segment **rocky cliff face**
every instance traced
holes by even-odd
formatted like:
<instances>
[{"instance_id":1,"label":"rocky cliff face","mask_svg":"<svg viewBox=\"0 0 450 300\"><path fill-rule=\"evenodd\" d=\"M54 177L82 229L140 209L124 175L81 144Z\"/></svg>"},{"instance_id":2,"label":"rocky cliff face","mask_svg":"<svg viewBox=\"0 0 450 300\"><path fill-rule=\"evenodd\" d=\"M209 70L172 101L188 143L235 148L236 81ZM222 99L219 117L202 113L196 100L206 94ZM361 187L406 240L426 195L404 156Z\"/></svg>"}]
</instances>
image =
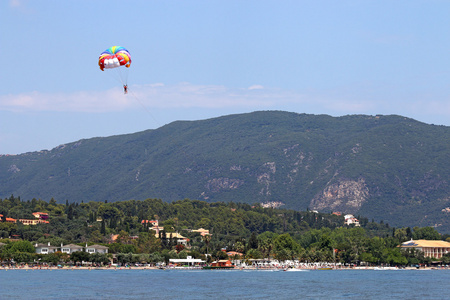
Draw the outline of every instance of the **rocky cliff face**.
<instances>
[{"instance_id":1,"label":"rocky cliff face","mask_svg":"<svg viewBox=\"0 0 450 300\"><path fill-rule=\"evenodd\" d=\"M367 200L369 197L369 190L365 183L364 177L357 180L340 180L335 183L327 185L322 192L317 195L311 200L310 205L311 208L317 210L327 210L338 211L348 213L356 213Z\"/></svg>"}]
</instances>

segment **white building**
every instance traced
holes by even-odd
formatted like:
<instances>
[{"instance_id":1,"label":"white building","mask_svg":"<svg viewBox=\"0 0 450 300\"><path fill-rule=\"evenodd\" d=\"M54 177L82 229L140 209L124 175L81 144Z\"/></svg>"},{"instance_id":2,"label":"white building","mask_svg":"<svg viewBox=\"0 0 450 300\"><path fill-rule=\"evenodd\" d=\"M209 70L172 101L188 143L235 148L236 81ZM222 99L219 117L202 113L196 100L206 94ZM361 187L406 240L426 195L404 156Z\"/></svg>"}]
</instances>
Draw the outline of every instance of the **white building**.
<instances>
[{"instance_id":1,"label":"white building","mask_svg":"<svg viewBox=\"0 0 450 300\"><path fill-rule=\"evenodd\" d=\"M194 259L190 256L186 256L188 257L185 259L169 259L169 262L175 264L192 266L201 264L205 263L205 261L200 259Z\"/></svg>"},{"instance_id":2,"label":"white building","mask_svg":"<svg viewBox=\"0 0 450 300\"><path fill-rule=\"evenodd\" d=\"M344 224L347 225L352 225L352 224L357 227L360 226L359 221L358 219L353 216L355 215L349 214L348 214L344 216L345 220Z\"/></svg>"},{"instance_id":3,"label":"white building","mask_svg":"<svg viewBox=\"0 0 450 300\"><path fill-rule=\"evenodd\" d=\"M70 254L74 252L81 251L83 251L83 247L81 246L76 245L72 244L64 245L61 244L61 252L64 253Z\"/></svg>"},{"instance_id":4,"label":"white building","mask_svg":"<svg viewBox=\"0 0 450 300\"><path fill-rule=\"evenodd\" d=\"M58 247L52 246L50 245L50 241L48 244L35 244L35 247L36 253L41 254L45 254L54 253L57 251Z\"/></svg>"},{"instance_id":5,"label":"white building","mask_svg":"<svg viewBox=\"0 0 450 300\"><path fill-rule=\"evenodd\" d=\"M95 245L87 246L86 244L85 251L89 253L89 254L98 253L104 254L108 253L108 247L100 245Z\"/></svg>"},{"instance_id":6,"label":"white building","mask_svg":"<svg viewBox=\"0 0 450 300\"><path fill-rule=\"evenodd\" d=\"M417 250L422 251L425 257L440 258L444 255L450 252L450 243L445 241L439 240L411 240L401 244L399 247L403 249L413 248Z\"/></svg>"}]
</instances>

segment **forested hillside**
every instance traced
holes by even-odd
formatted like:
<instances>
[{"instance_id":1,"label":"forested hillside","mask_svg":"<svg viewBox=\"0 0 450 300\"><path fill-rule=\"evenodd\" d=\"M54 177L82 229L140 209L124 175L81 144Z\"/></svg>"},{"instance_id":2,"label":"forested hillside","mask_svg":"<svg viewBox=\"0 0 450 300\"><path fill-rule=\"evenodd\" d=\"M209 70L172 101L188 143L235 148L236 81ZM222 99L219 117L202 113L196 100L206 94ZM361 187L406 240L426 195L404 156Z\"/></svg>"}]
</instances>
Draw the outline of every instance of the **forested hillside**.
<instances>
[{"instance_id":1,"label":"forested hillside","mask_svg":"<svg viewBox=\"0 0 450 300\"><path fill-rule=\"evenodd\" d=\"M41 200L21 201L19 197L11 197L0 200L0 213L3 217L0 223L0 238L7 243L4 249L0 246L0 261L12 258L16 261L32 261L36 258L32 244L39 243L48 243L57 247L74 243L82 246L100 243L107 246L110 253L115 253L120 262L156 262L189 255L205 258L204 254L212 254L214 258L220 258L224 253L222 249L243 253L246 259L274 257L279 260L294 259L312 262L332 262L353 263L357 261L363 261L375 264L386 263L403 265L430 262L431 258L425 258L421 252L401 252L397 246L402 242L412 239L428 239L435 240L450 239L448 235L442 236L432 227L394 228L384 222L378 223L358 215L362 227L344 226L344 217L330 214L282 209L265 208L242 203L209 203L202 201L186 199L169 203L156 199L120 201L112 203L97 202L57 204L54 200L47 202ZM157 238L150 225L142 220L158 220L162 231L166 233L178 233L190 239L186 247L179 245L161 232ZM49 214L48 223L33 226L7 222L6 217L17 219L35 219L32 213L37 211ZM54 255L43 254L38 257L45 261L58 261L66 259L61 252ZM203 236L192 229L207 229L210 233ZM100 261L110 261L101 256L94 256ZM8 236L21 241L10 243ZM450 261L450 256L445 256L445 262ZM71 257L71 261L76 261L75 256Z\"/></svg>"},{"instance_id":2,"label":"forested hillside","mask_svg":"<svg viewBox=\"0 0 450 300\"><path fill-rule=\"evenodd\" d=\"M0 197L8 197L13 194L27 200L34 198L48 200L53 197L58 203L88 201L112 202L127 199L158 198L169 202L187 198L208 201L255 203L280 202L287 208L304 210L308 208L328 213L332 211L365 215L378 221L384 220L395 226L435 226L441 232L450 232L450 172L448 165L450 154L450 127L429 125L399 116L375 116L355 115L336 118L324 115L311 115L272 111L228 116L200 121L178 121L157 129L132 134L83 140L63 145L50 150L0 157Z\"/></svg>"}]
</instances>

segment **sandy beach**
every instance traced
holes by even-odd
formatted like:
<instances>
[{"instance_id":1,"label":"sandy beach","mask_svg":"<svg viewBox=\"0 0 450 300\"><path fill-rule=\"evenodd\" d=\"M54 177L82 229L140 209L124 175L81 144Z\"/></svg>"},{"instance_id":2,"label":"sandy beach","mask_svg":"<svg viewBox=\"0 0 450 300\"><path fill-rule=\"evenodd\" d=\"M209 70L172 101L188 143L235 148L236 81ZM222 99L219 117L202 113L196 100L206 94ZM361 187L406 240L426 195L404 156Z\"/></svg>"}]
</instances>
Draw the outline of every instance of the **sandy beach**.
<instances>
[{"instance_id":1,"label":"sandy beach","mask_svg":"<svg viewBox=\"0 0 450 300\"><path fill-rule=\"evenodd\" d=\"M9 270L23 270L27 271L40 270L115 270L113 271L122 270L161 270L160 267L152 266L131 266L127 267L123 266L103 266L99 267L91 266L34 266L23 265L25 266L0 266L0 270L8 271ZM319 270L317 271L326 270L450 270L450 267L422 267L418 268L414 267L397 268L391 267L369 266L371 267L348 267L326 268L297 268L303 270ZM250 267L237 267L231 270L243 270L268 271L273 270L282 271L286 269L286 267L274 268L264 268ZM202 270L202 267L164 267L162 270Z\"/></svg>"}]
</instances>

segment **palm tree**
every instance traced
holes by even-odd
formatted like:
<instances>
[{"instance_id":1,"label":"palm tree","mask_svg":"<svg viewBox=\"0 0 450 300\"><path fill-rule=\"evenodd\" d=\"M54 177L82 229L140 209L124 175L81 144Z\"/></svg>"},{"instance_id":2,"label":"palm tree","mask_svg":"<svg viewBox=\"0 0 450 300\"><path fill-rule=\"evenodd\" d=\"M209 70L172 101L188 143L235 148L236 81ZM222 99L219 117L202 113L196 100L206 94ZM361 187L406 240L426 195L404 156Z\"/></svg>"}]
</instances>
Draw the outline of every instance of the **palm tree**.
<instances>
[{"instance_id":1,"label":"palm tree","mask_svg":"<svg viewBox=\"0 0 450 300\"><path fill-rule=\"evenodd\" d=\"M263 255L264 258L267 251L267 257L270 258L269 251L268 252L269 248L269 243L268 239L264 239L260 241L259 242L259 247Z\"/></svg>"},{"instance_id":2,"label":"palm tree","mask_svg":"<svg viewBox=\"0 0 450 300\"><path fill-rule=\"evenodd\" d=\"M203 242L204 241L206 245L206 254L208 254L208 250L209 244L211 240L211 235L207 234L205 234L202 238Z\"/></svg>"},{"instance_id":3,"label":"palm tree","mask_svg":"<svg viewBox=\"0 0 450 300\"><path fill-rule=\"evenodd\" d=\"M243 252L245 248L244 244L242 242L238 241L237 241L234 246L236 251L242 253L243 253Z\"/></svg>"}]
</instances>

